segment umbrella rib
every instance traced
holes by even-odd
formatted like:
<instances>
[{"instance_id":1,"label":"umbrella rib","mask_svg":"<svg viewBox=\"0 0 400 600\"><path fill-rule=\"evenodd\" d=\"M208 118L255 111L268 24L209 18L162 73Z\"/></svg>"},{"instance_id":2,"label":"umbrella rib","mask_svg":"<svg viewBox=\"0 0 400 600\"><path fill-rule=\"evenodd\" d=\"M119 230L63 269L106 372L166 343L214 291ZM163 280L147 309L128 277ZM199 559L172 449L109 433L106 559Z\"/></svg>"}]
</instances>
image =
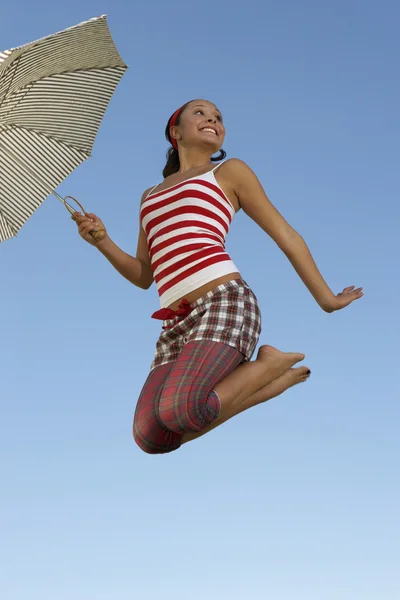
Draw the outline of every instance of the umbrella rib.
<instances>
[{"instance_id":1,"label":"umbrella rib","mask_svg":"<svg viewBox=\"0 0 400 600\"><path fill-rule=\"evenodd\" d=\"M26 82L22 88L17 89L14 93L21 91L26 87L33 85L38 82L48 79L68 74L78 73L82 72L83 73L92 71L101 70L117 69L119 68L127 70L127 66L122 60L120 64L115 64L103 66L95 66L83 68L75 69L68 69L64 71L61 71L54 73ZM12 81L7 89L9 90L11 86ZM19 61L22 55L16 59ZM13 77L15 77L15 72ZM9 96L12 97L12 94ZM6 95L3 97L6 98Z\"/></svg>"},{"instance_id":2,"label":"umbrella rib","mask_svg":"<svg viewBox=\"0 0 400 600\"><path fill-rule=\"evenodd\" d=\"M11 79L10 80L8 87L3 97L4 100L6 98L9 91L15 78L15 75L17 71L17 68L21 58L21 54L16 60L15 63L13 62L7 67L9 69L14 68L14 72ZM6 72L7 69L4 71Z\"/></svg>"},{"instance_id":3,"label":"umbrella rib","mask_svg":"<svg viewBox=\"0 0 400 600\"><path fill-rule=\"evenodd\" d=\"M17 236L18 232L13 225L8 219L1 208L0 209L0 213L2 216L2 217L7 225L13 233L14 236Z\"/></svg>"},{"instance_id":4,"label":"umbrella rib","mask_svg":"<svg viewBox=\"0 0 400 600\"><path fill-rule=\"evenodd\" d=\"M41 185L45 188L49 195L53 194L58 199L65 205L70 212L76 212L55 190L51 190L41 177L40 177L28 166L18 157L0 142L0 148L10 157L34 178ZM7 223L9 224L8 220L6 219ZM5 219L4 213L2 213L4 216Z\"/></svg>"},{"instance_id":5,"label":"umbrella rib","mask_svg":"<svg viewBox=\"0 0 400 600\"><path fill-rule=\"evenodd\" d=\"M20 104L26 96L30 90L31 89L31 85L30 83L26 85L26 89L24 94L21 95L21 97L17 103L13 106L11 106L9 110L4 115L3 120L9 118L12 113ZM12 93L9 98L6 98L6 94L4 97L6 99L12 98ZM7 89L10 89L10 85L9 88Z\"/></svg>"},{"instance_id":6,"label":"umbrella rib","mask_svg":"<svg viewBox=\"0 0 400 600\"><path fill-rule=\"evenodd\" d=\"M30 128L13 123L11 123L4 127L6 131L7 127L11 129L17 131L19 130L26 131L53 141L58 144L62 144L64 146L68 148L72 151L77 151L77 147L63 140L60 140L53 136L49 134L44 135L41 131L36 131L36 129ZM78 147L78 151L86 155L86 158L90 158L92 153L85 152L87 151ZM0 124L0 133L2 128Z\"/></svg>"}]
</instances>

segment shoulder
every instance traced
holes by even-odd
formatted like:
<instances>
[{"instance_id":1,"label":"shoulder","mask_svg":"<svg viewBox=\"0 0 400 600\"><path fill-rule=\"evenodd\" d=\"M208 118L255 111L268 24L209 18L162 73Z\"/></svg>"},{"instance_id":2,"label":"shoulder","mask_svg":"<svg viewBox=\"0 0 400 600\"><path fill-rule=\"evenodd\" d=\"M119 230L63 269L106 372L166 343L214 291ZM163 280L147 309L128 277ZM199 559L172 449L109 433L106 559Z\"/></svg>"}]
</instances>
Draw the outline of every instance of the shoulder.
<instances>
[{"instance_id":1,"label":"shoulder","mask_svg":"<svg viewBox=\"0 0 400 600\"><path fill-rule=\"evenodd\" d=\"M142 200L146 198L150 193L152 191L160 184L156 184L156 185L150 187L145 190L142 195Z\"/></svg>"},{"instance_id":2,"label":"shoulder","mask_svg":"<svg viewBox=\"0 0 400 600\"><path fill-rule=\"evenodd\" d=\"M150 187L143 192L141 199L141 204L142 204L150 193L150 192L156 188L158 184L154 186L152 186Z\"/></svg>"},{"instance_id":3,"label":"shoulder","mask_svg":"<svg viewBox=\"0 0 400 600\"><path fill-rule=\"evenodd\" d=\"M225 160L220 164L220 168L225 170L226 171L236 172L238 170L244 170L249 169L248 165L242 160L238 158L230 158Z\"/></svg>"},{"instance_id":4,"label":"shoulder","mask_svg":"<svg viewBox=\"0 0 400 600\"><path fill-rule=\"evenodd\" d=\"M254 172L246 162L238 158L231 158L224 161L219 170L222 176L228 181L233 192L239 197L240 193L249 188L254 189L254 186L259 186L260 184L258 178Z\"/></svg>"},{"instance_id":5,"label":"shoulder","mask_svg":"<svg viewBox=\"0 0 400 600\"><path fill-rule=\"evenodd\" d=\"M255 173L253 171L246 162L238 158L231 158L224 161L221 165L220 170L224 172L230 179L232 183L236 183L240 181L244 178L255 177Z\"/></svg>"}]
</instances>

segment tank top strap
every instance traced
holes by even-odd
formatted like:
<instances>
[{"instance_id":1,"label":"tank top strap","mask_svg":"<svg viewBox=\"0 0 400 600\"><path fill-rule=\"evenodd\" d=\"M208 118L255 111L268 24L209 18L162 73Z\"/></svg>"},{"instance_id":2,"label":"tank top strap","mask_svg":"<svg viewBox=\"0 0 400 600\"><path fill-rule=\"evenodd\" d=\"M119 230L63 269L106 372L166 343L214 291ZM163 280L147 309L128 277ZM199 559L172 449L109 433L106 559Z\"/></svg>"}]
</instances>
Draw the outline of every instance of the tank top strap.
<instances>
[{"instance_id":1,"label":"tank top strap","mask_svg":"<svg viewBox=\"0 0 400 600\"><path fill-rule=\"evenodd\" d=\"M225 162L226 162L227 159L225 159L223 160L217 164L214 168L209 171L208 173L214 174L217 169Z\"/></svg>"},{"instance_id":2,"label":"tank top strap","mask_svg":"<svg viewBox=\"0 0 400 600\"><path fill-rule=\"evenodd\" d=\"M152 193L160 184L159 183L157 184L153 187L150 190L146 195L146 198L145 196L144 201L147 200L147 199Z\"/></svg>"}]
</instances>

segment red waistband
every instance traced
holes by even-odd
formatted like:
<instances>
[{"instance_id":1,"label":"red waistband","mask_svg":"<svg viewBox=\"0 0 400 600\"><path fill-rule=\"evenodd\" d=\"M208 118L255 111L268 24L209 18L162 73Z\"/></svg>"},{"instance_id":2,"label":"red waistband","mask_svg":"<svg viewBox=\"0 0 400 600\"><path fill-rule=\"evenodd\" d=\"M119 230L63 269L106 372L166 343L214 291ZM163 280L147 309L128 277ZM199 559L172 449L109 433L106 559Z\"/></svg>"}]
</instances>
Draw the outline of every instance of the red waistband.
<instances>
[{"instance_id":1,"label":"red waistband","mask_svg":"<svg viewBox=\"0 0 400 600\"><path fill-rule=\"evenodd\" d=\"M184 298L179 305L177 310L173 310L169 308L163 308L153 313L152 318L160 320L167 320L172 319L178 316L186 317L193 309L190 303Z\"/></svg>"}]
</instances>

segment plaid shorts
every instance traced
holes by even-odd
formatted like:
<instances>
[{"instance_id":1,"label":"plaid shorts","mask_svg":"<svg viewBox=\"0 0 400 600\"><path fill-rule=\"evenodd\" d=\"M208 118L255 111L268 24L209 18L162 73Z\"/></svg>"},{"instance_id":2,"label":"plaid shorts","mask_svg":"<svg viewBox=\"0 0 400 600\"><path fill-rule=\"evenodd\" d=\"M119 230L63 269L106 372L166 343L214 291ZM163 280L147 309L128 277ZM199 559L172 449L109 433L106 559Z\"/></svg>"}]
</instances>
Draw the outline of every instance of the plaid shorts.
<instances>
[{"instance_id":1,"label":"plaid shorts","mask_svg":"<svg viewBox=\"0 0 400 600\"><path fill-rule=\"evenodd\" d=\"M220 285L197 300L190 305L190 313L183 317L179 315L163 321L163 330L157 342L155 355L151 366L151 370L159 366L176 360L187 343L200 340L206 340L224 343L236 349L243 354L243 361L250 361L257 345L261 330L261 314L256 297L246 282L240 279L227 282Z\"/></svg>"}]
</instances>

